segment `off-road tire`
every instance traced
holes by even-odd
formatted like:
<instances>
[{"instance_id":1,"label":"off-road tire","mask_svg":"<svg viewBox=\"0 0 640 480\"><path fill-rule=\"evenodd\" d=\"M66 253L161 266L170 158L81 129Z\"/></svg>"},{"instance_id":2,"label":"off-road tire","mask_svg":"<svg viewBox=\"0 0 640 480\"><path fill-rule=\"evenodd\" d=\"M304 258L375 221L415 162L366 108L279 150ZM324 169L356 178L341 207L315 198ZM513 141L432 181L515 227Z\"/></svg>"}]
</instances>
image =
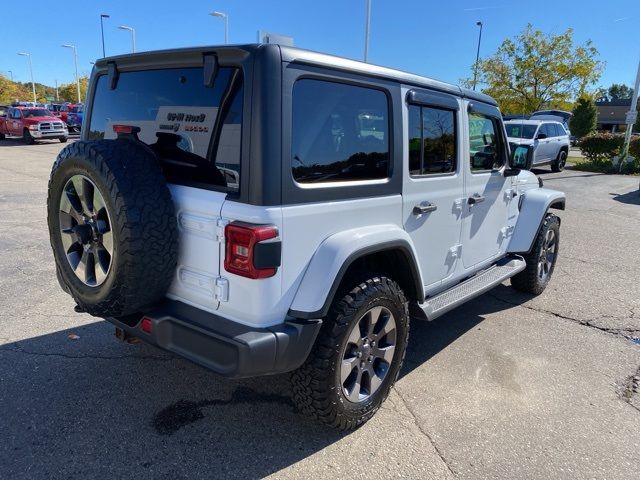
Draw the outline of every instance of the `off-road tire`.
<instances>
[{"instance_id":1,"label":"off-road tire","mask_svg":"<svg viewBox=\"0 0 640 480\"><path fill-rule=\"evenodd\" d=\"M23 140L25 144L30 145L31 145L35 143L35 139L33 137L30 133L28 129L25 128L23 132Z\"/></svg>"},{"instance_id":2,"label":"off-road tire","mask_svg":"<svg viewBox=\"0 0 640 480\"><path fill-rule=\"evenodd\" d=\"M551 214L547 214L544 220L532 247L531 251L523 256L526 262L526 268L511 278L511 285L517 290L527 293L538 295L542 293L545 289L552 276L559 251L560 239L560 219L555 215ZM538 265L545 240L549 230L553 230L555 235L555 251L553 260L548 275L544 278L540 278Z\"/></svg>"},{"instance_id":3,"label":"off-road tire","mask_svg":"<svg viewBox=\"0 0 640 480\"><path fill-rule=\"evenodd\" d=\"M409 332L409 317L408 304L403 291L395 281L383 276L367 275L365 281L349 285L337 295L322 326L315 344L307 360L291 377L294 403L299 411L321 423L340 430L352 430L363 424L373 416L388 395L399 374L405 355ZM380 305L385 307L395 316L397 330L396 347L392 361L381 385L367 400L360 403L351 403L345 396L340 378L340 365L342 361L343 350L352 327L369 308Z\"/></svg>"},{"instance_id":4,"label":"off-road tire","mask_svg":"<svg viewBox=\"0 0 640 480\"><path fill-rule=\"evenodd\" d=\"M551 165L551 170L556 173L563 171L565 167L568 154L566 150L562 149L561 149L556 159Z\"/></svg>"},{"instance_id":5,"label":"off-road tire","mask_svg":"<svg viewBox=\"0 0 640 480\"><path fill-rule=\"evenodd\" d=\"M132 140L81 141L68 145L60 152L51 172L48 193L48 221L51 244L55 258L58 277L63 287L74 299L81 309L95 316L121 316L136 312L162 298L173 280L177 261L178 235L174 205L170 193L155 157L152 152ZM79 279L73 271L62 246L59 216L61 196L66 183L73 175L82 175L90 180L102 195L110 218L113 237L113 253L109 271L104 281L96 286L89 286Z\"/></svg>"}]
</instances>

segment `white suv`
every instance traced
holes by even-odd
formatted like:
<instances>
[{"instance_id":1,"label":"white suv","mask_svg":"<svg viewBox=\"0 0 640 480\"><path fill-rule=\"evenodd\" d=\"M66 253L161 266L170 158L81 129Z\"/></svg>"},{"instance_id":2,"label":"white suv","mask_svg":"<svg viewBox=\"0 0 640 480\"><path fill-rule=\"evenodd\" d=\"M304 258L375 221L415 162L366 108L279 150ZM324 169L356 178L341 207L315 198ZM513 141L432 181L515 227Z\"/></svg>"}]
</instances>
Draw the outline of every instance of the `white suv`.
<instances>
[{"instance_id":1,"label":"white suv","mask_svg":"<svg viewBox=\"0 0 640 480\"><path fill-rule=\"evenodd\" d=\"M570 145L570 140L569 135L563 124L557 121L535 120L510 120L505 122L505 126L509 142L516 145L527 145L532 147L534 151L532 163L531 167L547 165L551 166L552 171L557 172L562 171L565 167Z\"/></svg>"},{"instance_id":2,"label":"white suv","mask_svg":"<svg viewBox=\"0 0 640 480\"><path fill-rule=\"evenodd\" d=\"M48 224L60 284L76 301L78 309L114 323L121 337L136 336L225 376L241 377L292 372L293 398L300 411L339 429L355 428L374 415L399 374L407 345L410 317L430 321L510 278L514 288L539 295L551 278L558 253L560 219L548 210L565 208L564 193L544 188L535 175L523 169L533 153L526 145L510 151L499 110L491 97L437 81L363 63L278 45L244 45L142 53L98 60L91 76L82 140L63 149L53 167L48 192Z\"/></svg>"}]
</instances>

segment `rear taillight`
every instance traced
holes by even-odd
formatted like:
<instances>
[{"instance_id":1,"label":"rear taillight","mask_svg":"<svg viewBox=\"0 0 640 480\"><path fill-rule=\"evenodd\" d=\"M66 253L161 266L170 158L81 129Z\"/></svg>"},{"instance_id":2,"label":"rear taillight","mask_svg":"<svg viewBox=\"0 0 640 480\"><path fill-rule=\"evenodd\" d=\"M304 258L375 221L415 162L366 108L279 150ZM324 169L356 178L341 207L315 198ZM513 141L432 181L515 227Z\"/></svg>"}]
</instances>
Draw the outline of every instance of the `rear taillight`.
<instances>
[{"instance_id":1,"label":"rear taillight","mask_svg":"<svg viewBox=\"0 0 640 480\"><path fill-rule=\"evenodd\" d=\"M237 222L232 222L225 227L226 252L224 266L227 272L253 279L259 279L271 277L275 274L280 263L280 242L272 240L278 237L278 230L275 226L254 225Z\"/></svg>"},{"instance_id":2,"label":"rear taillight","mask_svg":"<svg viewBox=\"0 0 640 480\"><path fill-rule=\"evenodd\" d=\"M120 124L113 124L112 128L115 133L120 134L130 134L134 133L135 126ZM76 115L70 114L69 113L68 118L72 118ZM139 128L138 131L139 133Z\"/></svg>"}]
</instances>

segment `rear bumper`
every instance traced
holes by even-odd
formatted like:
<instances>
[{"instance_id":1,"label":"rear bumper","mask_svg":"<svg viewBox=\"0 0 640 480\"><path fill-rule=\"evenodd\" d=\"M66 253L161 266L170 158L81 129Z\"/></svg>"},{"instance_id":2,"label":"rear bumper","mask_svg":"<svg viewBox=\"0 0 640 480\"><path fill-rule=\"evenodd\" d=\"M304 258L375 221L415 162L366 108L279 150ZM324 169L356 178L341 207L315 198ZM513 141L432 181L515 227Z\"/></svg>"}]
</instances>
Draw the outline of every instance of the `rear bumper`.
<instances>
[{"instance_id":1,"label":"rear bumper","mask_svg":"<svg viewBox=\"0 0 640 480\"><path fill-rule=\"evenodd\" d=\"M289 318L281 324L265 328L254 328L231 321L215 314L203 311L180 302L166 300L143 315L124 318L107 318L107 320L131 335L179 355L219 374L229 377L247 377L282 373L296 369L306 360L321 326L321 320L311 320L305 321ZM150 334L142 330L142 318L148 318L151 325Z\"/></svg>"}]
</instances>

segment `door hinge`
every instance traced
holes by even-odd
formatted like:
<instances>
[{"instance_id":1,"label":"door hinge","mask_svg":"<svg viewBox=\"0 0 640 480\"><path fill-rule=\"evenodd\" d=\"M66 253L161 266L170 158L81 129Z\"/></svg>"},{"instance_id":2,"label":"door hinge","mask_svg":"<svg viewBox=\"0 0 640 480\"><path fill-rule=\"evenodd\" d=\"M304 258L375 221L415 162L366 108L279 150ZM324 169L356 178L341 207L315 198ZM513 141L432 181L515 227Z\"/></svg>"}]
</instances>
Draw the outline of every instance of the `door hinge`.
<instances>
[{"instance_id":1,"label":"door hinge","mask_svg":"<svg viewBox=\"0 0 640 480\"><path fill-rule=\"evenodd\" d=\"M506 226L508 227L503 227L500 231L501 236L502 238L506 238L512 235L515 228L514 226Z\"/></svg>"},{"instance_id":2,"label":"door hinge","mask_svg":"<svg viewBox=\"0 0 640 480\"><path fill-rule=\"evenodd\" d=\"M517 195L516 190L512 188L505 190L504 197L505 201L509 202L511 200Z\"/></svg>"},{"instance_id":3,"label":"door hinge","mask_svg":"<svg viewBox=\"0 0 640 480\"><path fill-rule=\"evenodd\" d=\"M227 302L229 297L229 283L227 278L221 277L217 277L215 280L214 296L214 300L221 302Z\"/></svg>"},{"instance_id":4,"label":"door hinge","mask_svg":"<svg viewBox=\"0 0 640 480\"><path fill-rule=\"evenodd\" d=\"M225 227L231 222L227 219L223 218L218 218L216 224L216 241L221 242L219 243L224 243L225 239Z\"/></svg>"},{"instance_id":5,"label":"door hinge","mask_svg":"<svg viewBox=\"0 0 640 480\"><path fill-rule=\"evenodd\" d=\"M461 254L462 246L462 244L458 244L453 246L449 249L449 254L451 258L460 258Z\"/></svg>"}]
</instances>

